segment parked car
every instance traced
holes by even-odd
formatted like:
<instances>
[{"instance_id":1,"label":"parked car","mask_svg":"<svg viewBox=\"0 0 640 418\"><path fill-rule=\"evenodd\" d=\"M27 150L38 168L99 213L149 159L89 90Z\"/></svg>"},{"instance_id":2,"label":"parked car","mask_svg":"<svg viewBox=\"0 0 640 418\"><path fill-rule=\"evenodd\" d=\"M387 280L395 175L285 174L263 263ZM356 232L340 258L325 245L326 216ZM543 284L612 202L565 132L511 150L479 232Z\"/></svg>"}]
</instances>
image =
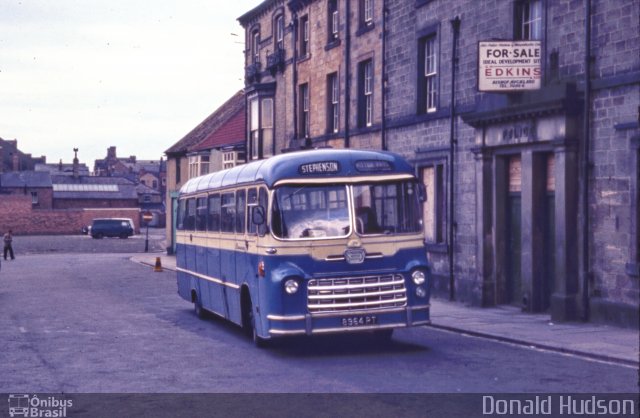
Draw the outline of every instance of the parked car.
<instances>
[{"instance_id":1,"label":"parked car","mask_svg":"<svg viewBox=\"0 0 640 418\"><path fill-rule=\"evenodd\" d=\"M133 222L131 218L102 218L98 219L94 219L90 228L90 235L94 238L99 239L105 237L118 237L124 239L128 238L130 236L134 235Z\"/></svg>"}]
</instances>

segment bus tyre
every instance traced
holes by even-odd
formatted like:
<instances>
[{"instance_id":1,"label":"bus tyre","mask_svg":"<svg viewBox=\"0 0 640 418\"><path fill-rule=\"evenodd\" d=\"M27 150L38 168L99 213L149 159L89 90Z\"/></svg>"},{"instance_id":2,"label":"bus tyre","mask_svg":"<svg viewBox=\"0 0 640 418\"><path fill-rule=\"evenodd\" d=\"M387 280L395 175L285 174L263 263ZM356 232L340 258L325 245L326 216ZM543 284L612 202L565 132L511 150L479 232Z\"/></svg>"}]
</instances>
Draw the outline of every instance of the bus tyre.
<instances>
[{"instance_id":1,"label":"bus tyre","mask_svg":"<svg viewBox=\"0 0 640 418\"><path fill-rule=\"evenodd\" d=\"M255 324L255 317L251 301L248 292L244 292L243 295L243 305L244 309L243 320L243 327L247 335L251 336L253 342L256 347L261 348L266 348L268 340L265 339L259 336Z\"/></svg>"},{"instance_id":2,"label":"bus tyre","mask_svg":"<svg viewBox=\"0 0 640 418\"><path fill-rule=\"evenodd\" d=\"M201 303L197 297L196 295L194 298L194 312L198 318L202 319L206 318L206 310L203 308Z\"/></svg>"}]
</instances>

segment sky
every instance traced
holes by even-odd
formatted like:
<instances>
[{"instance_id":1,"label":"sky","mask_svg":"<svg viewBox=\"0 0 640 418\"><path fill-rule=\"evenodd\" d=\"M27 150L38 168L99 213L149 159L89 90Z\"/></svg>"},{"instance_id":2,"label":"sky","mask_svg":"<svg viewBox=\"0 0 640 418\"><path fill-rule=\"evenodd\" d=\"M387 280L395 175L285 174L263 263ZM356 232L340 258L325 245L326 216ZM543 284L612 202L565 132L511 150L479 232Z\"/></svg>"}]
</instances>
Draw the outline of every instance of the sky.
<instances>
[{"instance_id":1,"label":"sky","mask_svg":"<svg viewBox=\"0 0 640 418\"><path fill-rule=\"evenodd\" d=\"M178 141L235 93L243 88L244 64L244 31L236 19L260 4L261 0L0 0L0 137L6 140L18 139L18 149L37 157L45 155L48 163L73 162L73 148L79 148L78 159L93 169L94 160L106 157L107 147L116 146L118 158L136 155L138 159L159 160L168 148Z\"/></svg>"}]
</instances>

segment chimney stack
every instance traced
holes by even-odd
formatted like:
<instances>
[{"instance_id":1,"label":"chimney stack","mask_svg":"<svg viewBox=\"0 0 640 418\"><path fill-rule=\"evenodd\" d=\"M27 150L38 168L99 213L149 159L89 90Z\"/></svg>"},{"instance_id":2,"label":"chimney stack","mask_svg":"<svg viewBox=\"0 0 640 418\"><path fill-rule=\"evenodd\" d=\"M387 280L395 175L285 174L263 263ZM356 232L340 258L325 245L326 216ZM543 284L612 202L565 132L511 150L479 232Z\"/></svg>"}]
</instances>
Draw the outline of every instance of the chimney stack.
<instances>
[{"instance_id":1,"label":"chimney stack","mask_svg":"<svg viewBox=\"0 0 640 418\"><path fill-rule=\"evenodd\" d=\"M74 178L78 178L79 176L79 161L77 157L78 148L74 148L73 150L75 154L73 161L73 176Z\"/></svg>"}]
</instances>

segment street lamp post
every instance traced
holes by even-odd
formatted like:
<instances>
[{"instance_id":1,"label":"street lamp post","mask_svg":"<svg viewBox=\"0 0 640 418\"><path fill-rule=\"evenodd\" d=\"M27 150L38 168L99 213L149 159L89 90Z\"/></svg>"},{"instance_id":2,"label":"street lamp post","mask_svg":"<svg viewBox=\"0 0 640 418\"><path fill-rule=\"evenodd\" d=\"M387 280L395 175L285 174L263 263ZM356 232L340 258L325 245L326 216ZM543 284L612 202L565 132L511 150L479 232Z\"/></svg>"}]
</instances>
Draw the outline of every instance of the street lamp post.
<instances>
[{"instance_id":1,"label":"street lamp post","mask_svg":"<svg viewBox=\"0 0 640 418\"><path fill-rule=\"evenodd\" d=\"M147 211L148 212L143 213L142 218L143 222L145 222L146 226L146 230L145 249L145 253L148 252L149 246L149 225L151 221L153 218L153 216L151 212Z\"/></svg>"}]
</instances>

